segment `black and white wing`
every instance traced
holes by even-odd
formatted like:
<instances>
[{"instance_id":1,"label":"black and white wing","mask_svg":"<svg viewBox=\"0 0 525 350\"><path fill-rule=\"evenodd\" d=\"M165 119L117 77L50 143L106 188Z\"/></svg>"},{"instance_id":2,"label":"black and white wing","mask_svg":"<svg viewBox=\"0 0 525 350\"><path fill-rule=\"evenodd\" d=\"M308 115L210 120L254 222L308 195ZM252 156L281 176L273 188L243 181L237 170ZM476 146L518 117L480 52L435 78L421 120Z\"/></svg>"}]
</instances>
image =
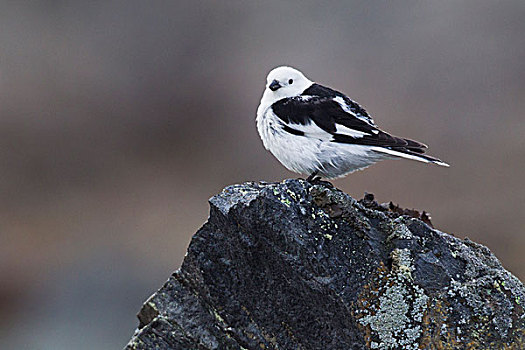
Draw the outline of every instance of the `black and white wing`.
<instances>
[{"instance_id":1,"label":"black and white wing","mask_svg":"<svg viewBox=\"0 0 525 350\"><path fill-rule=\"evenodd\" d=\"M363 108L344 95L336 91L318 84L313 84L310 88L306 89L302 95L280 100L272 105L272 109L276 116L282 121L284 130L294 135L319 139L325 141L347 144L363 145L370 146L372 150L394 156L407 158L444 165L440 160L423 154L427 146L419 142L394 136L380 130L375 124L373 120Z\"/></svg>"},{"instance_id":2,"label":"black and white wing","mask_svg":"<svg viewBox=\"0 0 525 350\"><path fill-rule=\"evenodd\" d=\"M359 119L363 120L372 125L375 125L373 120L366 111L366 110L357 103L349 98L345 95L337 91L319 84L314 83L302 93L302 96L314 96L322 98L331 98L339 104L343 110Z\"/></svg>"}]
</instances>

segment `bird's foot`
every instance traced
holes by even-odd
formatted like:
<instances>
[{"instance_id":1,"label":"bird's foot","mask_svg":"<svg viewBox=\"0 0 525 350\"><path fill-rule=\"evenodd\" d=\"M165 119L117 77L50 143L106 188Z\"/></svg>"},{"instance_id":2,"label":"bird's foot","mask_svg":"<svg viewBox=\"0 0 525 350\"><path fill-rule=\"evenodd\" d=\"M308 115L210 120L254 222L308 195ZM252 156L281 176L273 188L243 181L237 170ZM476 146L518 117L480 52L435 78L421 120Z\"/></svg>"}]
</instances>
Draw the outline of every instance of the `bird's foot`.
<instances>
[{"instance_id":1,"label":"bird's foot","mask_svg":"<svg viewBox=\"0 0 525 350\"><path fill-rule=\"evenodd\" d=\"M332 187L334 186L329 182L327 181L322 181L322 176L317 176L318 172L319 171L316 171L306 178L306 180L307 182L313 185L326 185Z\"/></svg>"},{"instance_id":2,"label":"bird's foot","mask_svg":"<svg viewBox=\"0 0 525 350\"><path fill-rule=\"evenodd\" d=\"M325 182L327 181L322 181L322 177L321 176L317 176L315 177L309 181L307 181L311 184L319 185L320 184Z\"/></svg>"},{"instance_id":3,"label":"bird's foot","mask_svg":"<svg viewBox=\"0 0 525 350\"><path fill-rule=\"evenodd\" d=\"M312 183L320 181L321 177L317 176L318 172L317 170L316 170L306 178L306 181L310 183Z\"/></svg>"}]
</instances>

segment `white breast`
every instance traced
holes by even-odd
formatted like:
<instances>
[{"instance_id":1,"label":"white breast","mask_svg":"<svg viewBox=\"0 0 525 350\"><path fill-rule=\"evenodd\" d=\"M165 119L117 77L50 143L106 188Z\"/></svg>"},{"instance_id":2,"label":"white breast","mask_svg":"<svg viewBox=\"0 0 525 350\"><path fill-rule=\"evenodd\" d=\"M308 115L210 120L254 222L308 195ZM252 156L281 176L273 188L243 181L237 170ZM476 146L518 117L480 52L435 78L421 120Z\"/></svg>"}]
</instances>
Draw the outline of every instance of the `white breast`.
<instances>
[{"instance_id":1,"label":"white breast","mask_svg":"<svg viewBox=\"0 0 525 350\"><path fill-rule=\"evenodd\" d=\"M320 151L319 147L322 142L321 140L290 134L283 129L283 122L275 115L270 107L262 111L258 111L257 122L257 128L265 148L271 152L286 168L294 172L305 174L310 174L319 168L318 155Z\"/></svg>"}]
</instances>

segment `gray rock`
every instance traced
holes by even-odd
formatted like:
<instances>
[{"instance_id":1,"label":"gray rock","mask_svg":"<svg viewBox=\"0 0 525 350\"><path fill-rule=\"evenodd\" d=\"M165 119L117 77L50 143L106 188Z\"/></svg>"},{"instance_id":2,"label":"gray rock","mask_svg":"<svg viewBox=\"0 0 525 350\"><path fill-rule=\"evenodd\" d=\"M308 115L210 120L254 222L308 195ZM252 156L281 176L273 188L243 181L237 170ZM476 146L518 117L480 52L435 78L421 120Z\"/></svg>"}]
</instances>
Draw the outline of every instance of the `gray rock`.
<instances>
[{"instance_id":1,"label":"gray rock","mask_svg":"<svg viewBox=\"0 0 525 350\"><path fill-rule=\"evenodd\" d=\"M432 228L411 211L409 216L399 207L377 204L369 194L359 202L326 183L312 185L302 180L287 180L276 184L247 183L228 187L210 200L211 209L208 221L193 237L182 266L144 305L138 316L140 325L125 349L525 349L524 312L525 289L520 281L503 268L495 256L485 247L468 240L461 240ZM420 217L430 223L424 212Z\"/></svg>"}]
</instances>

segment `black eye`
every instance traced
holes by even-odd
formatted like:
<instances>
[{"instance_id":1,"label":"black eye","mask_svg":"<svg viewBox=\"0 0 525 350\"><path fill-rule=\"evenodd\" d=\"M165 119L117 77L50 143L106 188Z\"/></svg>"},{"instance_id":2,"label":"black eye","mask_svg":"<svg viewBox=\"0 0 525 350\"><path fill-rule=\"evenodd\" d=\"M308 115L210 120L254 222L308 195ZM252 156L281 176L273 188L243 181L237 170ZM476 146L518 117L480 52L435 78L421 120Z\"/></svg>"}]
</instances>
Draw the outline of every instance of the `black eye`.
<instances>
[{"instance_id":1,"label":"black eye","mask_svg":"<svg viewBox=\"0 0 525 350\"><path fill-rule=\"evenodd\" d=\"M291 84L293 84L293 79L289 79L288 83Z\"/></svg>"}]
</instances>

